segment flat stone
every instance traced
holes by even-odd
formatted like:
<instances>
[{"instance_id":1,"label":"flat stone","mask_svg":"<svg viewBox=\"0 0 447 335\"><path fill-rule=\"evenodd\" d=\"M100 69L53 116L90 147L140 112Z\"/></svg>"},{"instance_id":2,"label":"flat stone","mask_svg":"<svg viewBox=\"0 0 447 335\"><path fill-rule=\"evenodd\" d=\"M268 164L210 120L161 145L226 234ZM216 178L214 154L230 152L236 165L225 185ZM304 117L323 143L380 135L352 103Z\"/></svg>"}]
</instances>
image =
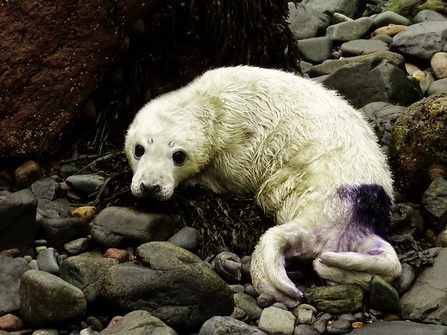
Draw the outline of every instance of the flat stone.
<instances>
[{"instance_id":1,"label":"flat stone","mask_svg":"<svg viewBox=\"0 0 447 335\"><path fill-rule=\"evenodd\" d=\"M214 316L205 322L200 329L199 335L225 335L229 334L236 335L267 335L266 333L256 327L249 325L242 321L237 320L231 317L225 316Z\"/></svg>"},{"instance_id":2,"label":"flat stone","mask_svg":"<svg viewBox=\"0 0 447 335\"><path fill-rule=\"evenodd\" d=\"M274 307L268 307L263 310L259 320L258 327L260 330L264 331L269 334L286 335L292 335L294 330L295 324L295 316L291 312Z\"/></svg>"},{"instance_id":3,"label":"flat stone","mask_svg":"<svg viewBox=\"0 0 447 335\"><path fill-rule=\"evenodd\" d=\"M428 21L447 21L447 18L440 13L437 12L433 10L425 9L417 13L413 19L414 23L420 23Z\"/></svg>"},{"instance_id":4,"label":"flat stone","mask_svg":"<svg viewBox=\"0 0 447 335\"><path fill-rule=\"evenodd\" d=\"M415 335L427 334L434 335L447 335L447 327L437 325L429 324L423 324L414 322L406 321L391 321L387 322L376 322L354 330L347 335L394 335L398 334Z\"/></svg>"},{"instance_id":5,"label":"flat stone","mask_svg":"<svg viewBox=\"0 0 447 335\"><path fill-rule=\"evenodd\" d=\"M368 54L380 51L385 51L389 50L388 45L384 42L380 40L376 39L371 39L369 40L354 40L343 43L340 48L342 55L347 57L350 56L356 56L361 55Z\"/></svg>"},{"instance_id":6,"label":"flat stone","mask_svg":"<svg viewBox=\"0 0 447 335\"><path fill-rule=\"evenodd\" d=\"M296 40L318 37L316 36L321 35L330 24L330 20L329 16L316 10L302 4L295 4L290 1L288 5L289 9L289 18L288 16L289 27L293 34Z\"/></svg>"},{"instance_id":7,"label":"flat stone","mask_svg":"<svg viewBox=\"0 0 447 335\"><path fill-rule=\"evenodd\" d=\"M330 26L326 29L326 36L334 41L348 41L358 39L364 37L370 29L372 25L372 19L368 17L363 17L353 21L348 21L337 24Z\"/></svg>"},{"instance_id":8,"label":"flat stone","mask_svg":"<svg viewBox=\"0 0 447 335\"><path fill-rule=\"evenodd\" d=\"M329 58L330 58L332 49L332 40L327 37L316 37L314 38L303 39L298 41L298 48L300 55L304 60L315 64L320 63Z\"/></svg>"}]
</instances>

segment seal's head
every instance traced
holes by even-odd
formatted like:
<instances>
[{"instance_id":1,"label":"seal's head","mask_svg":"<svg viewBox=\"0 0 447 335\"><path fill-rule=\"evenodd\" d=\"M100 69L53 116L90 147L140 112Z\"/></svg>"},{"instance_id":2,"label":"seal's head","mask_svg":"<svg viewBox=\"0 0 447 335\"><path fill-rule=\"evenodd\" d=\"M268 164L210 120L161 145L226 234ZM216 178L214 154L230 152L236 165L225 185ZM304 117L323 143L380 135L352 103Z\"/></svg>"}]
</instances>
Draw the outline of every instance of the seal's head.
<instances>
[{"instance_id":1,"label":"seal's head","mask_svg":"<svg viewBox=\"0 0 447 335\"><path fill-rule=\"evenodd\" d=\"M128 130L125 143L126 154L134 174L131 185L131 191L135 197L151 197L162 201L170 198L175 190L179 185L186 184L198 173L206 160L206 150L201 149L203 141L202 136L203 130L197 124L191 123L191 118L184 118L187 110L169 101L165 96L154 100L140 110Z\"/></svg>"}]
</instances>

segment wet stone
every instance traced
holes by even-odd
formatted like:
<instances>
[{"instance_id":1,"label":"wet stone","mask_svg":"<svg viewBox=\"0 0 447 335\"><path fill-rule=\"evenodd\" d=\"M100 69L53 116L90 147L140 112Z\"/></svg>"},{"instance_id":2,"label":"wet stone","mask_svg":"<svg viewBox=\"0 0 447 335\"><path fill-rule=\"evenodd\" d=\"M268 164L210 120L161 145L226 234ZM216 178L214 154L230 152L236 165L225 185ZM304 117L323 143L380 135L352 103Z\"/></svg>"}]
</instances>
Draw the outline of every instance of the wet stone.
<instances>
[{"instance_id":1,"label":"wet stone","mask_svg":"<svg viewBox=\"0 0 447 335\"><path fill-rule=\"evenodd\" d=\"M345 334L349 333L352 329L352 324L350 321L342 319L338 319L327 326L327 333L330 334Z\"/></svg>"},{"instance_id":2,"label":"wet stone","mask_svg":"<svg viewBox=\"0 0 447 335\"><path fill-rule=\"evenodd\" d=\"M190 227L184 227L178 231L178 232L168 239L168 242L172 243L189 251L193 252L197 252L201 242L202 238L199 231L197 229Z\"/></svg>"},{"instance_id":3,"label":"wet stone","mask_svg":"<svg viewBox=\"0 0 447 335\"><path fill-rule=\"evenodd\" d=\"M235 306L245 311L249 319L254 319L259 318L262 312L262 308L259 307L257 303L255 298L244 293L236 293L233 297Z\"/></svg>"},{"instance_id":4,"label":"wet stone","mask_svg":"<svg viewBox=\"0 0 447 335\"><path fill-rule=\"evenodd\" d=\"M49 242L47 243L57 249L61 249L65 243L69 242L77 238L85 237L89 232L90 228L88 222L84 220L77 218L44 218L38 222L39 229L39 233Z\"/></svg>"},{"instance_id":5,"label":"wet stone","mask_svg":"<svg viewBox=\"0 0 447 335\"><path fill-rule=\"evenodd\" d=\"M232 284L239 283L242 278L242 266L240 258L236 254L229 252L220 252L216 257L213 263L216 273L220 275L226 282Z\"/></svg>"},{"instance_id":6,"label":"wet stone","mask_svg":"<svg viewBox=\"0 0 447 335\"><path fill-rule=\"evenodd\" d=\"M47 272L56 275L59 273L59 268L58 255L57 251L53 248L50 247L38 254L37 259L37 265L39 269L39 270Z\"/></svg>"}]
</instances>

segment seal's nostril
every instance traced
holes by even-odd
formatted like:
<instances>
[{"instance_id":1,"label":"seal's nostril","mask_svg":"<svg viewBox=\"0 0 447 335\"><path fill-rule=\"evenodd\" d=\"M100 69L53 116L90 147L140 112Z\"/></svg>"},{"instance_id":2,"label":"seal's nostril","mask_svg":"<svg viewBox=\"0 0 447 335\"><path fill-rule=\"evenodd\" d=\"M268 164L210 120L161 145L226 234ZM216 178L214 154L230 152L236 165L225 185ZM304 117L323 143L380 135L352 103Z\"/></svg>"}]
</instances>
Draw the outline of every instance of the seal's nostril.
<instances>
[{"instance_id":1,"label":"seal's nostril","mask_svg":"<svg viewBox=\"0 0 447 335\"><path fill-rule=\"evenodd\" d=\"M145 183L141 183L140 186L140 188L142 192L145 196L149 196L160 191L160 186L159 184L151 185L146 185Z\"/></svg>"}]
</instances>

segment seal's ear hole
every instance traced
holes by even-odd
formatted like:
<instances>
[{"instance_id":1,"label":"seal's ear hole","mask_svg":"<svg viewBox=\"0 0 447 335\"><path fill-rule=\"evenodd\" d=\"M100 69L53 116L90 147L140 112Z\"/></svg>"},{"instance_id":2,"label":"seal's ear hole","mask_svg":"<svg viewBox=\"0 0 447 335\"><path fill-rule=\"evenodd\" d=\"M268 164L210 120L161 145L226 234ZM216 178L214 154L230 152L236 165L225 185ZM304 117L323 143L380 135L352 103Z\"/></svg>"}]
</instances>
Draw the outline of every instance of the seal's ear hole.
<instances>
[{"instance_id":1,"label":"seal's ear hole","mask_svg":"<svg viewBox=\"0 0 447 335\"><path fill-rule=\"evenodd\" d=\"M178 166L182 166L185 162L186 158L186 154L184 151L180 150L173 152L172 158L174 162L174 164Z\"/></svg>"},{"instance_id":2,"label":"seal's ear hole","mask_svg":"<svg viewBox=\"0 0 447 335\"><path fill-rule=\"evenodd\" d=\"M138 159L142 157L145 151L144 147L138 144L137 144L134 149L134 155L136 159Z\"/></svg>"}]
</instances>

